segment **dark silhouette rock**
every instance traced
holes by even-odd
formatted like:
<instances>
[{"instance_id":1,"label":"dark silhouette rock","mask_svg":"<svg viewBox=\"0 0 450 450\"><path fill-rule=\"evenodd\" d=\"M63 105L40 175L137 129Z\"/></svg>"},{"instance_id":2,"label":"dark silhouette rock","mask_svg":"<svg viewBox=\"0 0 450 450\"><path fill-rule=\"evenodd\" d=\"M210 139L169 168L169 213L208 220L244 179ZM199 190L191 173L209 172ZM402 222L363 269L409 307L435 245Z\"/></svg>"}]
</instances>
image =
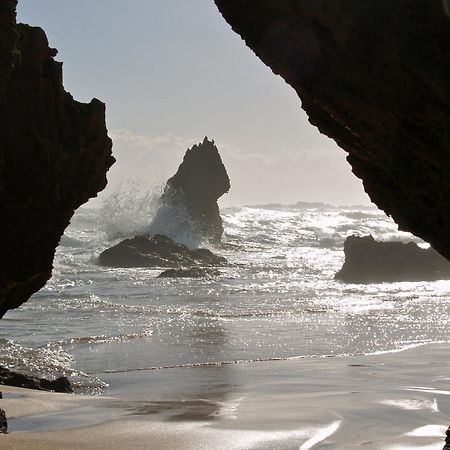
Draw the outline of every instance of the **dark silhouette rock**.
<instances>
[{"instance_id":1,"label":"dark silhouette rock","mask_svg":"<svg viewBox=\"0 0 450 450\"><path fill-rule=\"evenodd\" d=\"M220 275L220 272L214 269L211 269L199 267L192 267L190 268L168 269L159 274L157 278L206 278L215 276Z\"/></svg>"},{"instance_id":2,"label":"dark silhouette rock","mask_svg":"<svg viewBox=\"0 0 450 450\"><path fill-rule=\"evenodd\" d=\"M0 409L0 434L7 434L8 432L8 428L7 419L5 411L1 408Z\"/></svg>"},{"instance_id":3,"label":"dark silhouette rock","mask_svg":"<svg viewBox=\"0 0 450 450\"><path fill-rule=\"evenodd\" d=\"M450 260L450 130L450 9L448 1L386 0L348 0L344 1L314 0L214 0L226 20L263 62L295 89L311 123L346 151L355 175L363 180L365 190L375 204L393 218L402 230L410 231L427 242Z\"/></svg>"},{"instance_id":4,"label":"dark silhouette rock","mask_svg":"<svg viewBox=\"0 0 450 450\"><path fill-rule=\"evenodd\" d=\"M68 393L72 393L73 389L70 382L67 377L63 376L57 378L53 380L49 380L41 377L30 376L12 371L4 367L0 367L0 384L18 387L49 391Z\"/></svg>"},{"instance_id":5,"label":"dark silhouette rock","mask_svg":"<svg viewBox=\"0 0 450 450\"><path fill-rule=\"evenodd\" d=\"M450 427L449 427L446 432L445 444L443 448L443 450L450 450Z\"/></svg>"},{"instance_id":6,"label":"dark silhouette rock","mask_svg":"<svg viewBox=\"0 0 450 450\"><path fill-rule=\"evenodd\" d=\"M156 235L142 235L127 239L101 253L99 257L99 264L111 267L166 267L193 266L199 265L204 266L222 266L228 264L225 258L215 255L209 250L200 248L191 250L186 246L178 243L167 236L158 234Z\"/></svg>"},{"instance_id":7,"label":"dark silhouette rock","mask_svg":"<svg viewBox=\"0 0 450 450\"><path fill-rule=\"evenodd\" d=\"M16 25L15 14L16 0L1 0L0 5L0 246L0 318L9 309L18 307L45 284L51 275L55 249L75 210L106 186L106 172L114 161L111 152L112 143L107 135L104 104L95 99L88 104L78 103L64 89L62 83L62 63L54 61L57 51L49 47L45 33L42 29L21 24Z\"/></svg>"},{"instance_id":8,"label":"dark silhouette rock","mask_svg":"<svg viewBox=\"0 0 450 450\"><path fill-rule=\"evenodd\" d=\"M430 281L442 279L450 279L450 262L433 249L423 249L413 242L405 243L392 241L388 242L378 242L371 236L360 237L356 236L349 236L344 243L345 262L340 271L336 274L335 279L353 283L369 283L403 281Z\"/></svg>"},{"instance_id":9,"label":"dark silhouette rock","mask_svg":"<svg viewBox=\"0 0 450 450\"><path fill-rule=\"evenodd\" d=\"M185 209L187 214L185 226L191 226L204 238L213 242L219 242L223 232L223 227L217 200L230 189L230 181L214 141L205 137L203 142L187 150L182 162L175 175L168 180L161 198L162 205ZM156 230L163 233L167 230ZM158 215L154 222L158 222Z\"/></svg>"}]
</instances>

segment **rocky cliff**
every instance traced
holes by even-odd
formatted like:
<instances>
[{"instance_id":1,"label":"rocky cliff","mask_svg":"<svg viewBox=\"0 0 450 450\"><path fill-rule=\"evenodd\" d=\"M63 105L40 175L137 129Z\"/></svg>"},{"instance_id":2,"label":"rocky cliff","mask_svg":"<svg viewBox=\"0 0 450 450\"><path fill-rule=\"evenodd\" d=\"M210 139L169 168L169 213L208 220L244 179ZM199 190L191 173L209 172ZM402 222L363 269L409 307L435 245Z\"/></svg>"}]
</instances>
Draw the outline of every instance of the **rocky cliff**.
<instances>
[{"instance_id":1,"label":"rocky cliff","mask_svg":"<svg viewBox=\"0 0 450 450\"><path fill-rule=\"evenodd\" d=\"M45 33L42 29L16 23L16 0L3 0L0 4L0 256L0 318L9 309L18 307L50 279L55 249L76 208L95 195L106 186L106 172L114 161L111 152L112 143L107 135L104 104L95 99L88 104L78 103L64 90L62 82L62 63L54 61L57 51L49 47Z\"/></svg>"},{"instance_id":2,"label":"rocky cliff","mask_svg":"<svg viewBox=\"0 0 450 450\"><path fill-rule=\"evenodd\" d=\"M348 0L344 1L330 0L214 0L226 20L263 62L295 89L310 120L321 132L334 139L346 152L354 173L363 180L365 189L374 203L395 219L401 229L410 231L430 243L443 255L450 259L450 76L450 3L446 0Z\"/></svg>"}]
</instances>

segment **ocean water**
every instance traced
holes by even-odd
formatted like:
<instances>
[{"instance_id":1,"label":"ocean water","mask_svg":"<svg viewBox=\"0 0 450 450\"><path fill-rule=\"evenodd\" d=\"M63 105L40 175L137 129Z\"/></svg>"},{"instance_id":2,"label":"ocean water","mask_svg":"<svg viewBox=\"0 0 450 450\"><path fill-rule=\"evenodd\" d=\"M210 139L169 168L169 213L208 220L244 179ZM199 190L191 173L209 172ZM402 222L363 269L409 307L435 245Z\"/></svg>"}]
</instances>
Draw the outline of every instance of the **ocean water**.
<instances>
[{"instance_id":1,"label":"ocean water","mask_svg":"<svg viewBox=\"0 0 450 450\"><path fill-rule=\"evenodd\" d=\"M230 267L221 268L221 275L211 279L158 279L159 269L121 269L100 267L95 261L99 253L137 230L144 230L151 211L129 210L123 205L120 215L110 207L102 210L82 208L76 213L57 250L52 279L21 308L8 312L0 322L0 364L22 371L43 375L65 374L71 378L78 392L95 393L115 392L115 380L132 379L137 372L156 369L214 367L243 362L364 355L396 351L435 342L447 342L450 317L450 281L389 283L360 285L335 282L333 278L344 262L343 241L350 234L371 234L377 239L420 240L406 233L399 232L395 223L375 208L354 206L342 207L300 203L296 205L273 205L226 208L222 210L225 232L222 245L211 250L229 259Z\"/></svg>"}]
</instances>

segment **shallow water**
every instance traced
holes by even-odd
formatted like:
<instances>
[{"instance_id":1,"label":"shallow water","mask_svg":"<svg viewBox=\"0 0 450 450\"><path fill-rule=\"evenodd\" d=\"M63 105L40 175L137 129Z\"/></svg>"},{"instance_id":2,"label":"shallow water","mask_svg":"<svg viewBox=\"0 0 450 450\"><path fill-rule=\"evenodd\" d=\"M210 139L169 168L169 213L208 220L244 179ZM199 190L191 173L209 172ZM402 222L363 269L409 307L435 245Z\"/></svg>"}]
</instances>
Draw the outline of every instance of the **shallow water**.
<instances>
[{"instance_id":1,"label":"shallow water","mask_svg":"<svg viewBox=\"0 0 450 450\"><path fill-rule=\"evenodd\" d=\"M103 268L96 264L96 258L101 251L115 243L104 231L108 218L98 210L83 208L77 212L57 251L53 278L20 309L8 312L0 324L0 358L3 365L42 374L61 372L71 377L80 392L102 392L110 384L108 392L114 392L120 378L128 379L138 369L205 365L290 358L369 354L399 350L432 342L448 341L450 282L392 283L365 285L343 284L332 279L343 263L343 242L349 234L372 234L376 238L420 241L405 233L399 232L395 224L376 209L360 207L271 206L229 208L222 211L225 233L222 246L213 250L233 263L215 279L157 279L160 270Z\"/></svg>"},{"instance_id":2,"label":"shallow water","mask_svg":"<svg viewBox=\"0 0 450 450\"><path fill-rule=\"evenodd\" d=\"M131 372L125 377L120 373L104 374L105 378L114 388L114 396L81 396L39 393L21 390L22 408L26 415L11 419L9 427L15 448L72 448L75 441L78 448L147 448L150 441L154 448L207 450L316 449L352 449L367 448L380 450L407 449L442 450L450 409L448 344L426 346L396 353L330 358L317 358L193 367ZM41 397L44 402L44 410L30 415L27 408ZM18 399L2 404L9 412ZM65 402L64 409L58 410L58 402ZM25 432L53 431L57 433L22 433ZM45 411L51 402L56 409ZM12 448L11 441L5 441L6 448Z\"/></svg>"}]
</instances>

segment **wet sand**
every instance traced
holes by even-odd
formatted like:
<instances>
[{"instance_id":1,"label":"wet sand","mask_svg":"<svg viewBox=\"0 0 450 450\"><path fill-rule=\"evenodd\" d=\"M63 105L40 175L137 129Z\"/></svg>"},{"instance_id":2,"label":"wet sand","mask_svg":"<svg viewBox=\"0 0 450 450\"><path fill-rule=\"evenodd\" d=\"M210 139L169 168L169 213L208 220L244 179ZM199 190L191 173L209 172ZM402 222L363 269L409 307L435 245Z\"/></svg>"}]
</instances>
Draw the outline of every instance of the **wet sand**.
<instances>
[{"instance_id":1,"label":"wet sand","mask_svg":"<svg viewBox=\"0 0 450 450\"><path fill-rule=\"evenodd\" d=\"M0 405L8 413L10 435L0 436L0 449L290 449L355 449L360 448L395 450L406 449L439 450L443 447L445 432L450 422L450 344L434 344L400 352L381 355L277 361L188 368L181 368L100 375L110 383L111 388L101 397L46 393L7 387L0 389L6 394Z\"/></svg>"}]
</instances>

